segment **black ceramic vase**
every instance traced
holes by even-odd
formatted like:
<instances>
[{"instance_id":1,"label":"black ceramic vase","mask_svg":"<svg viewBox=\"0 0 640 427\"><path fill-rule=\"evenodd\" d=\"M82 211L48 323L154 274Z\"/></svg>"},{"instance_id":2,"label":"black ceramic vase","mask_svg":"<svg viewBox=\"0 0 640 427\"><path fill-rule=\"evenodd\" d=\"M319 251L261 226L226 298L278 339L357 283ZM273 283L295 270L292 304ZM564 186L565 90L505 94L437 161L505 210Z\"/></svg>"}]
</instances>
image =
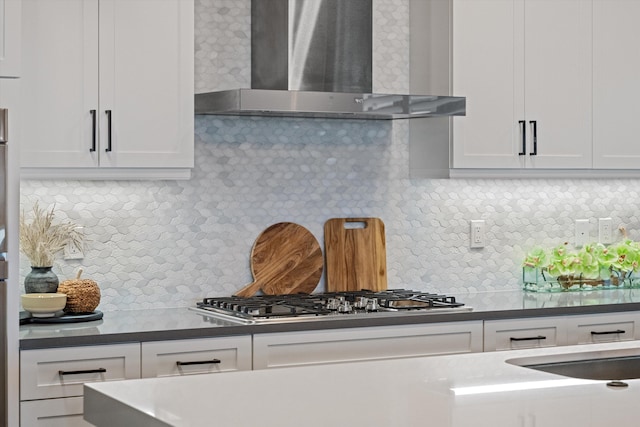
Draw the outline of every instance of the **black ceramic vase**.
<instances>
[{"instance_id":1,"label":"black ceramic vase","mask_svg":"<svg viewBox=\"0 0 640 427\"><path fill-rule=\"evenodd\" d=\"M24 284L26 293L54 293L57 291L59 280L56 274L52 271L52 267L31 267L31 271L25 277Z\"/></svg>"}]
</instances>

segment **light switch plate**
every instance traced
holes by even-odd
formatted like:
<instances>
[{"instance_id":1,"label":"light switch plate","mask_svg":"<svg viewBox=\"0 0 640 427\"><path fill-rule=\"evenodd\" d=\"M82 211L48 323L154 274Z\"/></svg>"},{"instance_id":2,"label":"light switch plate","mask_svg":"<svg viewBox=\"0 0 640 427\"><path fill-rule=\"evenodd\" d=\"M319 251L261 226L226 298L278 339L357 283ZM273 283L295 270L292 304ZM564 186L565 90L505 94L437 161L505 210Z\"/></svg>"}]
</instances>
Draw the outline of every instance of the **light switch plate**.
<instances>
[{"instance_id":1,"label":"light switch plate","mask_svg":"<svg viewBox=\"0 0 640 427\"><path fill-rule=\"evenodd\" d=\"M575 247L581 247L588 243L589 243L590 237L589 235L590 229L589 219L579 219L575 221Z\"/></svg>"},{"instance_id":2,"label":"light switch plate","mask_svg":"<svg viewBox=\"0 0 640 427\"><path fill-rule=\"evenodd\" d=\"M80 247L73 242L69 242L64 249L64 260L77 260L84 259L84 249L82 243L80 243ZM83 232L83 227L75 227L79 232Z\"/></svg>"}]
</instances>

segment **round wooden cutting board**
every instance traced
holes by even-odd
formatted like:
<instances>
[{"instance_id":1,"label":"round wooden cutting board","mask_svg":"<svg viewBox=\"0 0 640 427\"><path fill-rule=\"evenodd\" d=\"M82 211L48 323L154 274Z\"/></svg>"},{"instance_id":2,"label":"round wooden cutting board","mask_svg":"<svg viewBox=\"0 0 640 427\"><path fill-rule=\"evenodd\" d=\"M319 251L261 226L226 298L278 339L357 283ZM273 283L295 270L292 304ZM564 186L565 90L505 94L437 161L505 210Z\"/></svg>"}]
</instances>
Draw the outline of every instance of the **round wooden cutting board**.
<instances>
[{"instance_id":1,"label":"round wooden cutting board","mask_svg":"<svg viewBox=\"0 0 640 427\"><path fill-rule=\"evenodd\" d=\"M252 296L260 289L267 295L276 295L302 293L310 294L317 287L323 271L324 263L321 247L316 238L305 228L297 224L288 222L282 222L270 226L261 233L254 243L251 254L251 270L255 281L237 292L235 296L246 297Z\"/></svg>"}]
</instances>

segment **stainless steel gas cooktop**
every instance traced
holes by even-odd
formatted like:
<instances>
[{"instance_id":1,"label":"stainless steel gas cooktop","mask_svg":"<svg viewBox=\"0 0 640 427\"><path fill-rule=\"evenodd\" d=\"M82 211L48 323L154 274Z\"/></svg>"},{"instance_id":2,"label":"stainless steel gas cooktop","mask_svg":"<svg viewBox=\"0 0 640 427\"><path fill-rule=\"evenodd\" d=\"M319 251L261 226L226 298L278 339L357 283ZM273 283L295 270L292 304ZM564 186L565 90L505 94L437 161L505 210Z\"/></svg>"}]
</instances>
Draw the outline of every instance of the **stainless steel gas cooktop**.
<instances>
[{"instance_id":1,"label":"stainless steel gas cooktop","mask_svg":"<svg viewBox=\"0 0 640 427\"><path fill-rule=\"evenodd\" d=\"M223 297L205 298L192 309L198 312L219 318L246 324L276 323L353 318L366 318L384 316L403 316L430 313L440 313L469 311L473 309L458 301L452 296L400 289L373 292L368 290L309 294L277 295L265 295L246 298L238 297Z\"/></svg>"}]
</instances>

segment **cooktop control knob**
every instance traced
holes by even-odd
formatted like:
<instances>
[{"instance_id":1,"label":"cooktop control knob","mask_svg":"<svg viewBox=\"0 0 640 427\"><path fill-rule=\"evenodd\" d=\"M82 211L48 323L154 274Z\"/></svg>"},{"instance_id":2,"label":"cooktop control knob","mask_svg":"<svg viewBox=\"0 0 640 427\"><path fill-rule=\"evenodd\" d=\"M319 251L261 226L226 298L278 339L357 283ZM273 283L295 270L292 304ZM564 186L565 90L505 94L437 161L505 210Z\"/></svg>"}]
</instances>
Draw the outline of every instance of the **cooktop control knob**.
<instances>
[{"instance_id":1,"label":"cooktop control knob","mask_svg":"<svg viewBox=\"0 0 640 427\"><path fill-rule=\"evenodd\" d=\"M329 310L338 310L341 304L341 302L339 299L335 298L330 298L327 300L326 307Z\"/></svg>"},{"instance_id":2,"label":"cooktop control knob","mask_svg":"<svg viewBox=\"0 0 640 427\"><path fill-rule=\"evenodd\" d=\"M361 296L357 296L359 297L356 297L354 302L353 305L356 309L365 309L368 303L368 298Z\"/></svg>"},{"instance_id":3,"label":"cooktop control knob","mask_svg":"<svg viewBox=\"0 0 640 427\"><path fill-rule=\"evenodd\" d=\"M338 308L338 312L343 313L349 313L354 309L349 301L341 301L340 305Z\"/></svg>"},{"instance_id":4,"label":"cooktop control knob","mask_svg":"<svg viewBox=\"0 0 640 427\"><path fill-rule=\"evenodd\" d=\"M377 298L370 298L367 302L366 306L366 310L369 311L378 311L380 308L380 306Z\"/></svg>"}]
</instances>

